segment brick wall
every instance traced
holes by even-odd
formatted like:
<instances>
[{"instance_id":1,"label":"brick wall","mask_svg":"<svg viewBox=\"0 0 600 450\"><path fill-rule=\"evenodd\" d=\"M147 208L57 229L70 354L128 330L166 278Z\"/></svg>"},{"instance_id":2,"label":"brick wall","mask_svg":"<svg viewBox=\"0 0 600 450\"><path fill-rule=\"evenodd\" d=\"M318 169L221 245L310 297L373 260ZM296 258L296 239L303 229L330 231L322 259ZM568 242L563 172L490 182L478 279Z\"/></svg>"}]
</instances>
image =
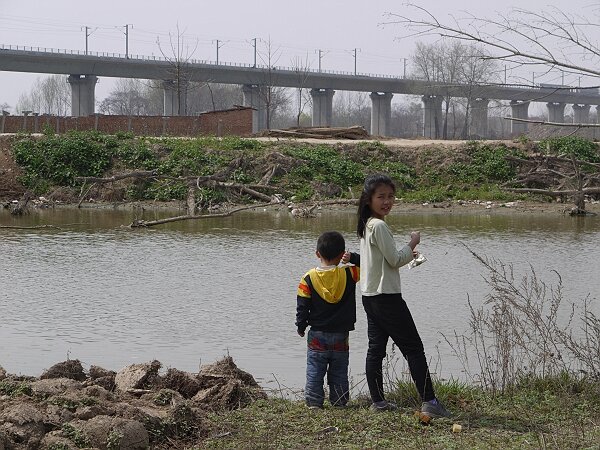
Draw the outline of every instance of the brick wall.
<instances>
[{"instance_id":1,"label":"brick wall","mask_svg":"<svg viewBox=\"0 0 600 450\"><path fill-rule=\"evenodd\" d=\"M35 132L42 132L45 127L51 127L55 132L62 133L71 130L97 130L104 133L113 134L119 131L125 132L130 131L136 135L159 136L192 136L205 135L224 136L228 135L243 136L248 136L252 134L252 108L240 107L226 110L202 113L197 116L133 116L99 115L80 117L61 117L48 115L34 116L0 116L0 133Z\"/></svg>"}]
</instances>

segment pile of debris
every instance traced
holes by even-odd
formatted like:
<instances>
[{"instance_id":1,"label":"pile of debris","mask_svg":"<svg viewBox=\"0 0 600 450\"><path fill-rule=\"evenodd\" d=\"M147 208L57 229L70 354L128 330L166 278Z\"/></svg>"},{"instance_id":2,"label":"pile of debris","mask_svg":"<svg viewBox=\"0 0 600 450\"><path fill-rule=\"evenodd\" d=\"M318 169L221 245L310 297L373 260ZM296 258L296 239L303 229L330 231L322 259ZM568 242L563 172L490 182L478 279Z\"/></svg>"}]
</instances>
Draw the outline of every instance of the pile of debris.
<instances>
[{"instance_id":1,"label":"pile of debris","mask_svg":"<svg viewBox=\"0 0 600 450\"><path fill-rule=\"evenodd\" d=\"M363 126L353 126L351 127L296 127L285 129L277 129L265 130L259 133L258 136L265 137L299 138L332 139L348 139L352 140L365 139L369 139L369 134Z\"/></svg>"},{"instance_id":2,"label":"pile of debris","mask_svg":"<svg viewBox=\"0 0 600 450\"><path fill-rule=\"evenodd\" d=\"M258 399L267 397L251 375L239 369L229 356L215 363L202 367L197 375L172 368L160 375L161 362L156 361L128 366L116 372L92 365L86 375L79 360L70 360L54 365L38 378L10 375L0 366L0 450L24 448L49 448L72 449L85 447L135 450L161 446L178 442L196 442L210 432L205 419L206 411L237 409L243 407Z\"/></svg>"}]
</instances>

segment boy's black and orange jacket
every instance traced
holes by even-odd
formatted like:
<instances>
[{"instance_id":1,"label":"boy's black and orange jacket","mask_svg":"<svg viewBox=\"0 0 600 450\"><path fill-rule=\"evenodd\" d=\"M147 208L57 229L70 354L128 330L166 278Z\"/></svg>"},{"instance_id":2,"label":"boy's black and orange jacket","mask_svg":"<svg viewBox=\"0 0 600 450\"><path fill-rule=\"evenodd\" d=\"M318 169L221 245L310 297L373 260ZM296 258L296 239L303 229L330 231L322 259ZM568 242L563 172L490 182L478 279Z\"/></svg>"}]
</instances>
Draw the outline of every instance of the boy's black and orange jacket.
<instances>
[{"instance_id":1,"label":"boy's black and orange jacket","mask_svg":"<svg viewBox=\"0 0 600 450\"><path fill-rule=\"evenodd\" d=\"M352 252L350 262L356 266L336 267L324 270L316 268L312 269L303 276L298 287L297 296L297 302L296 325L299 332L304 332L309 325L314 331L343 332L353 330L356 319L356 305L355 292L360 273L358 265L360 260L359 255Z\"/></svg>"}]
</instances>

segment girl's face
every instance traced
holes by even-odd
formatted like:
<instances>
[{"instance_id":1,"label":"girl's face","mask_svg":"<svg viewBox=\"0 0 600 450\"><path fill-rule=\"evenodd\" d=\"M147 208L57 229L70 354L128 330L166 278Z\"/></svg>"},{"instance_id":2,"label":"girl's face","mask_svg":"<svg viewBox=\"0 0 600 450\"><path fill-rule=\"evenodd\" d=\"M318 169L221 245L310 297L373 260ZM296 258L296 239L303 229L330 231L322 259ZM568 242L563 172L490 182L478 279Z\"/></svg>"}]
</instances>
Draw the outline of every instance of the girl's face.
<instances>
[{"instance_id":1,"label":"girl's face","mask_svg":"<svg viewBox=\"0 0 600 450\"><path fill-rule=\"evenodd\" d=\"M371 196L369 206L372 213L372 217L382 219L390 213L395 200L395 190L390 186L386 184L379 184Z\"/></svg>"}]
</instances>

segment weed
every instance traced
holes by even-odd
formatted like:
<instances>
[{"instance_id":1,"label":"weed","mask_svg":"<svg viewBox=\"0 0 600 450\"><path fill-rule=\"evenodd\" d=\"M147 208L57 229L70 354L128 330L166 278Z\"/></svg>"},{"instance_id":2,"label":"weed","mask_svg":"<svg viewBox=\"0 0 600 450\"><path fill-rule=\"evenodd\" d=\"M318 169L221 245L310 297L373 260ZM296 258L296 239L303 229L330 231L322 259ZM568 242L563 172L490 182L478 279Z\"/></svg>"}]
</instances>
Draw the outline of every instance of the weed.
<instances>
[{"instance_id":1,"label":"weed","mask_svg":"<svg viewBox=\"0 0 600 450\"><path fill-rule=\"evenodd\" d=\"M164 406L170 404L172 400L173 396L173 392L168 390L161 390L154 398L153 402L158 405Z\"/></svg>"},{"instance_id":2,"label":"weed","mask_svg":"<svg viewBox=\"0 0 600 450\"><path fill-rule=\"evenodd\" d=\"M69 439L79 448L85 448L90 446L90 441L88 437L80 430L76 428L72 425L68 423L62 424L62 431L65 436Z\"/></svg>"},{"instance_id":3,"label":"weed","mask_svg":"<svg viewBox=\"0 0 600 450\"><path fill-rule=\"evenodd\" d=\"M0 394L7 395L11 397L24 396L32 397L33 391L31 387L28 383L24 382L19 382L6 380L2 380L0 383Z\"/></svg>"},{"instance_id":4,"label":"weed","mask_svg":"<svg viewBox=\"0 0 600 450\"><path fill-rule=\"evenodd\" d=\"M112 430L108 435L106 443L107 450L116 450L120 449L120 447L121 441L124 435L116 430Z\"/></svg>"}]
</instances>

